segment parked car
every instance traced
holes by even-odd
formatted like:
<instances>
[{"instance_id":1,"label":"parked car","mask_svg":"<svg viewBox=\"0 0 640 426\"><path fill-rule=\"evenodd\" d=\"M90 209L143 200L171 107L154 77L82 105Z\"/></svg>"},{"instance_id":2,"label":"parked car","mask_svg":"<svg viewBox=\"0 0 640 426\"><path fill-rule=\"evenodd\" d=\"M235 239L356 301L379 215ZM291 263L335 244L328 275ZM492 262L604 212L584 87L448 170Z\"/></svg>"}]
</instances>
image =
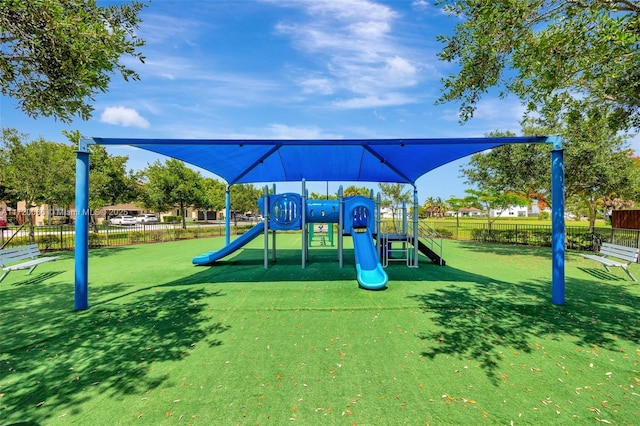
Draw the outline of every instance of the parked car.
<instances>
[{"instance_id":1,"label":"parked car","mask_svg":"<svg viewBox=\"0 0 640 426\"><path fill-rule=\"evenodd\" d=\"M141 214L143 215L139 215L135 218L137 223L149 224L158 223L159 221L155 214Z\"/></svg>"},{"instance_id":2,"label":"parked car","mask_svg":"<svg viewBox=\"0 0 640 426\"><path fill-rule=\"evenodd\" d=\"M119 215L121 216L116 216L109 219L109 223L112 225L134 225L137 223L135 218L133 216L127 215Z\"/></svg>"},{"instance_id":3,"label":"parked car","mask_svg":"<svg viewBox=\"0 0 640 426\"><path fill-rule=\"evenodd\" d=\"M6 219L4 217L0 216L0 229L6 229L8 227L8 223Z\"/></svg>"}]
</instances>

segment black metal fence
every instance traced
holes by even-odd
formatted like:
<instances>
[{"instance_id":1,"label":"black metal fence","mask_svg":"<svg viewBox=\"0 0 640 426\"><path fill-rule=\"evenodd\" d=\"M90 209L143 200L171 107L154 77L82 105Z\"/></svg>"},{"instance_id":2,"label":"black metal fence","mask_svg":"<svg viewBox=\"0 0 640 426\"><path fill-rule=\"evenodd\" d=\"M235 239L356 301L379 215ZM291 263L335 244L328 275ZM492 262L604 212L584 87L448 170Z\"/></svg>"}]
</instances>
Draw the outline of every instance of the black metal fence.
<instances>
[{"instance_id":1,"label":"black metal fence","mask_svg":"<svg viewBox=\"0 0 640 426\"><path fill-rule=\"evenodd\" d=\"M551 246L552 234L552 225L528 224L515 224L493 223L490 228L487 223L468 223L462 220L458 226L455 222L443 221L424 221L445 238L485 242L516 244L540 246ZM567 249L578 250L589 250L598 251L603 241L637 248L640 244L640 231L636 230L605 228L596 228L592 231L583 226L565 226L565 241Z\"/></svg>"},{"instance_id":2,"label":"black metal fence","mask_svg":"<svg viewBox=\"0 0 640 426\"><path fill-rule=\"evenodd\" d=\"M185 230L179 222L175 224L141 224L130 226L100 225L96 226L90 226L89 239L89 247L93 248L128 245L133 244L171 241L196 238L225 236L225 223L189 223ZM10 227L4 230L0 230L0 247L5 246L5 248L14 247L30 244L38 244L40 250L49 250L53 251L74 249L75 243L75 227L71 225L53 225L51 226L35 226L32 231L28 226L22 227ZM243 233L256 223L239 223L231 225L231 234L235 235Z\"/></svg>"},{"instance_id":3,"label":"black metal fence","mask_svg":"<svg viewBox=\"0 0 640 426\"><path fill-rule=\"evenodd\" d=\"M181 224L160 224L125 226L106 225L90 226L89 241L89 248L129 245L133 244L172 241L186 239L225 236L225 223L189 223L186 229L181 228ZM461 221L459 225L452 221L440 221L422 220L445 238L484 242L544 246L551 246L552 234L551 225L493 223L490 228L487 223L473 223ZM0 231L0 246L13 247L36 243L40 249L53 251L73 249L75 244L75 227L71 225L35 226L32 233L29 227L11 227ZM633 247L640 247L640 231L635 230L604 228L595 228L592 233L585 226L566 226L565 242L568 249L598 251L603 241ZM231 225L231 235L241 234L254 225L256 222L240 222Z\"/></svg>"}]
</instances>

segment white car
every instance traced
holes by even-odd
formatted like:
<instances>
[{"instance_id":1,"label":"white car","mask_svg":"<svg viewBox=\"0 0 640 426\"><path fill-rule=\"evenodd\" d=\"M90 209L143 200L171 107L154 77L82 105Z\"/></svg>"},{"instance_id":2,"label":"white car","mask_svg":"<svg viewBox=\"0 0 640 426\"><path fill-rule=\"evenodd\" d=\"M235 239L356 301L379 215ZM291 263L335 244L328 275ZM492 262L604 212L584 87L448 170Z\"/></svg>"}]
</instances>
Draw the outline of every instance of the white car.
<instances>
[{"instance_id":1,"label":"white car","mask_svg":"<svg viewBox=\"0 0 640 426\"><path fill-rule=\"evenodd\" d=\"M150 224L159 222L158 218L153 214L141 214L143 215L139 215L135 218L137 223Z\"/></svg>"},{"instance_id":2,"label":"white car","mask_svg":"<svg viewBox=\"0 0 640 426\"><path fill-rule=\"evenodd\" d=\"M109 219L109 223L112 225L134 225L137 223L135 218L133 216L127 215L119 215L121 216L116 216Z\"/></svg>"}]
</instances>

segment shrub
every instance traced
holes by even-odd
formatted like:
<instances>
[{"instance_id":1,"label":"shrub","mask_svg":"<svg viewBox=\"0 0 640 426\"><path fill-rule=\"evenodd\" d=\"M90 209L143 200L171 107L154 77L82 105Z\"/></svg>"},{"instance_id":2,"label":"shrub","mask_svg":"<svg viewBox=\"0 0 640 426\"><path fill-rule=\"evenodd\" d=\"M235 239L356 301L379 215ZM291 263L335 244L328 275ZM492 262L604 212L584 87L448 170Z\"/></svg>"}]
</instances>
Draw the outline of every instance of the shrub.
<instances>
[{"instance_id":1,"label":"shrub","mask_svg":"<svg viewBox=\"0 0 640 426\"><path fill-rule=\"evenodd\" d=\"M89 234L89 247L92 248L102 247L105 246L105 236L101 234L92 232L90 233Z\"/></svg>"},{"instance_id":2,"label":"shrub","mask_svg":"<svg viewBox=\"0 0 640 426\"><path fill-rule=\"evenodd\" d=\"M60 244L60 237L57 235L46 234L48 235L43 235L37 238L37 242L41 248L47 250L55 247L59 248Z\"/></svg>"},{"instance_id":3,"label":"shrub","mask_svg":"<svg viewBox=\"0 0 640 426\"><path fill-rule=\"evenodd\" d=\"M144 231L133 231L128 234L129 236L129 240L133 243L137 243L144 242L145 240L145 235Z\"/></svg>"},{"instance_id":4,"label":"shrub","mask_svg":"<svg viewBox=\"0 0 640 426\"><path fill-rule=\"evenodd\" d=\"M163 218L163 222L168 223L176 223L182 220L180 216L164 216Z\"/></svg>"},{"instance_id":5,"label":"shrub","mask_svg":"<svg viewBox=\"0 0 640 426\"><path fill-rule=\"evenodd\" d=\"M435 230L438 234L444 238L451 238L453 235L453 231L447 228L435 228Z\"/></svg>"}]
</instances>

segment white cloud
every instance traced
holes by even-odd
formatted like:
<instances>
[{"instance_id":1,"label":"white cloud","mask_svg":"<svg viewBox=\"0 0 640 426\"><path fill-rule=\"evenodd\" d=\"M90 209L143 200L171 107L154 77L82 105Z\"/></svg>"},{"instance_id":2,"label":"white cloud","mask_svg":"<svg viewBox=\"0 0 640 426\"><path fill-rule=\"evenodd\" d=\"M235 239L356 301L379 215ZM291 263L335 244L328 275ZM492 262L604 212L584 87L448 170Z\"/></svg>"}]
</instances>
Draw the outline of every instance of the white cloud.
<instances>
[{"instance_id":1,"label":"white cloud","mask_svg":"<svg viewBox=\"0 0 640 426\"><path fill-rule=\"evenodd\" d=\"M280 139L284 140L299 139L344 139L344 135L332 133L327 133L322 129L315 126L294 126L278 123L273 123L263 128L253 129L243 132L238 132L225 134L220 138L229 139Z\"/></svg>"},{"instance_id":2,"label":"white cloud","mask_svg":"<svg viewBox=\"0 0 640 426\"><path fill-rule=\"evenodd\" d=\"M399 93L388 93L381 96L371 95L373 96L357 97L344 100L339 100L332 103L336 107L346 109L357 109L404 105L417 102L416 99Z\"/></svg>"},{"instance_id":3,"label":"white cloud","mask_svg":"<svg viewBox=\"0 0 640 426\"><path fill-rule=\"evenodd\" d=\"M102 113L99 120L104 123L123 126L126 127L134 127L147 128L150 126L149 122L134 109L121 106L114 107L107 107Z\"/></svg>"},{"instance_id":4,"label":"white cloud","mask_svg":"<svg viewBox=\"0 0 640 426\"><path fill-rule=\"evenodd\" d=\"M413 101L411 97L400 97L393 93L402 88L414 87L424 78L439 78L432 65L424 62L424 52L419 52L408 45L414 41L406 42L394 33L394 24L398 26L401 16L390 7L367 0L315 0L311 2L275 2L271 4L301 8L308 18L300 22L280 22L275 28L280 34L291 37L294 46L314 59L321 68L312 81L297 79L297 83L307 92L327 94L343 91L352 92L358 100L379 99L372 106L394 105ZM345 106L345 101L339 101L334 104L341 107ZM313 82L324 82L322 86L313 86ZM325 91L312 91L314 87ZM347 104L358 103L352 99Z\"/></svg>"},{"instance_id":5,"label":"white cloud","mask_svg":"<svg viewBox=\"0 0 640 426\"><path fill-rule=\"evenodd\" d=\"M297 80L297 84L302 88L304 93L309 94L314 94L329 95L335 93L335 82L328 78L320 77L309 77L307 78L302 78Z\"/></svg>"}]
</instances>

